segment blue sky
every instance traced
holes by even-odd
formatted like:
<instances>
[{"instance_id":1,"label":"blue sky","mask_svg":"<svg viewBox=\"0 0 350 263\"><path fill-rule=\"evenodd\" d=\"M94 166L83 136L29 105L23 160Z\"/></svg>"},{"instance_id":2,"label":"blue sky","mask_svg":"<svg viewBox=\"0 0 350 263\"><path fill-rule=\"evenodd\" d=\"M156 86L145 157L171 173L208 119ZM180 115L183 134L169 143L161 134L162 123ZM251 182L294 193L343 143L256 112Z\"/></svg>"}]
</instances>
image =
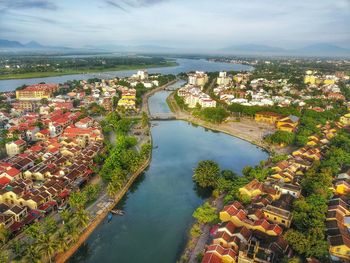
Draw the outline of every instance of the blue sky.
<instances>
[{"instance_id":1,"label":"blue sky","mask_svg":"<svg viewBox=\"0 0 350 263\"><path fill-rule=\"evenodd\" d=\"M34 40L47 45L61 45L76 47L87 45L154 45L187 48L215 49L232 45L251 43L291 48L317 43L330 43L345 47L350 47L350 0L55 0L0 0L0 38L26 42Z\"/></svg>"}]
</instances>

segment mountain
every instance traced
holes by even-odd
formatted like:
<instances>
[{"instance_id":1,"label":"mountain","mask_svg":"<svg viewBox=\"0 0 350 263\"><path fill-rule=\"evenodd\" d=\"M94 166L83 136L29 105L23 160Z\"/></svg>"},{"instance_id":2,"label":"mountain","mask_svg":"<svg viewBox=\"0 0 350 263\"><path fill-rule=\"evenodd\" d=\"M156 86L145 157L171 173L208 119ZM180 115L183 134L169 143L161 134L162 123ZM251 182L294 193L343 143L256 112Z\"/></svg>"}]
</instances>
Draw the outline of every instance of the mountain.
<instances>
[{"instance_id":1,"label":"mountain","mask_svg":"<svg viewBox=\"0 0 350 263\"><path fill-rule=\"evenodd\" d=\"M46 47L42 45L35 41L32 41L28 42L28 43L24 45L24 47L29 48L44 48Z\"/></svg>"},{"instance_id":2,"label":"mountain","mask_svg":"<svg viewBox=\"0 0 350 263\"><path fill-rule=\"evenodd\" d=\"M230 52L255 52L253 53L266 52L271 53L284 52L285 50L281 48L264 45L252 44L247 44L243 45L235 45L223 48L219 51Z\"/></svg>"},{"instance_id":3,"label":"mountain","mask_svg":"<svg viewBox=\"0 0 350 263\"><path fill-rule=\"evenodd\" d=\"M218 51L218 52L230 54L259 55L267 55L290 56L325 56L323 57L332 56L350 56L350 49L343 48L332 44L324 43L318 43L310 45L297 49L286 49L264 45L251 44L241 45L235 45L223 48Z\"/></svg>"},{"instance_id":4,"label":"mountain","mask_svg":"<svg viewBox=\"0 0 350 263\"><path fill-rule=\"evenodd\" d=\"M309 45L299 49L292 51L294 52L302 54L313 54L320 55L324 54L325 55L329 55L333 54L336 55L340 55L344 54L345 55L349 55L350 53L350 49L343 48L332 44L324 43L319 43L315 44Z\"/></svg>"},{"instance_id":5,"label":"mountain","mask_svg":"<svg viewBox=\"0 0 350 263\"><path fill-rule=\"evenodd\" d=\"M19 42L17 41L12 41L4 39L0 39L0 48L21 48L25 47Z\"/></svg>"}]
</instances>

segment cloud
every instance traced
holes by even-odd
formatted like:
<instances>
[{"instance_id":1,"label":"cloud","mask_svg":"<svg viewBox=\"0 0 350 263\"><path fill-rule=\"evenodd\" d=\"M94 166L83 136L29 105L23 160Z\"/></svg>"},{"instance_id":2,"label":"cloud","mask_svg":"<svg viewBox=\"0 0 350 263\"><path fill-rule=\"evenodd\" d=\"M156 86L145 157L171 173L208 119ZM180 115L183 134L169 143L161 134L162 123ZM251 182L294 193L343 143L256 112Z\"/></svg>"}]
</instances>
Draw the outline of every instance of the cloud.
<instances>
[{"instance_id":1,"label":"cloud","mask_svg":"<svg viewBox=\"0 0 350 263\"><path fill-rule=\"evenodd\" d=\"M129 12L119 4L114 1L110 0L105 0L104 2L108 5L116 8L121 10L125 12Z\"/></svg>"},{"instance_id":2,"label":"cloud","mask_svg":"<svg viewBox=\"0 0 350 263\"><path fill-rule=\"evenodd\" d=\"M10 9L34 9L53 10L57 10L57 6L53 1L47 0L0 0L0 6L1 8Z\"/></svg>"}]
</instances>

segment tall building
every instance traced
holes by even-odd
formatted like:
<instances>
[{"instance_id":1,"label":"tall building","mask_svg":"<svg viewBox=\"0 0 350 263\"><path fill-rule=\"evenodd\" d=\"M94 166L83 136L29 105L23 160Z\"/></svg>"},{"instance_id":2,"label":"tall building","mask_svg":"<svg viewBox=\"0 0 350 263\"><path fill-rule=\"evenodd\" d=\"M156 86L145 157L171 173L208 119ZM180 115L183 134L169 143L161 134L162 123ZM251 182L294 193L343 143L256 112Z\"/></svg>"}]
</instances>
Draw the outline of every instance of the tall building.
<instances>
[{"instance_id":1,"label":"tall building","mask_svg":"<svg viewBox=\"0 0 350 263\"><path fill-rule=\"evenodd\" d=\"M192 73L188 74L188 84L192 85L199 86L203 87L208 81L208 77L206 73L199 71L194 72L196 73Z\"/></svg>"}]
</instances>

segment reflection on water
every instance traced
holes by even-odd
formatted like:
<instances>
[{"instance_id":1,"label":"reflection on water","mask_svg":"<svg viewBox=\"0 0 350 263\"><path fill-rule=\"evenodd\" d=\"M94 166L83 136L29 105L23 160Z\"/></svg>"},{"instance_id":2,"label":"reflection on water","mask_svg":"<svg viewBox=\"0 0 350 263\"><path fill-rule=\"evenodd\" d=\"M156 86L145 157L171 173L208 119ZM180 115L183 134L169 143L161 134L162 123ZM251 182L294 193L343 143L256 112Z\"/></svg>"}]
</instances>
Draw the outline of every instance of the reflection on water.
<instances>
[{"instance_id":1,"label":"reflection on water","mask_svg":"<svg viewBox=\"0 0 350 263\"><path fill-rule=\"evenodd\" d=\"M85 243L89 248L80 248L68 262L107 262L130 263L148 262L157 263L174 263L180 255L186 243L188 230L193 222L192 212L210 195L207 190L197 188L193 182L192 177L194 168L200 160L211 159L219 163L222 169L230 169L239 174L245 165L257 165L259 161L267 158L268 154L261 149L247 142L222 133L215 133L200 127L195 127L183 121L157 121L151 130L154 144L160 146L153 150L152 160L149 168L129 191L118 206L126 212L125 216L114 217L110 224L100 224ZM166 102L164 93L158 93L150 99L151 112L165 106L159 105L160 101Z\"/></svg>"}]
</instances>

